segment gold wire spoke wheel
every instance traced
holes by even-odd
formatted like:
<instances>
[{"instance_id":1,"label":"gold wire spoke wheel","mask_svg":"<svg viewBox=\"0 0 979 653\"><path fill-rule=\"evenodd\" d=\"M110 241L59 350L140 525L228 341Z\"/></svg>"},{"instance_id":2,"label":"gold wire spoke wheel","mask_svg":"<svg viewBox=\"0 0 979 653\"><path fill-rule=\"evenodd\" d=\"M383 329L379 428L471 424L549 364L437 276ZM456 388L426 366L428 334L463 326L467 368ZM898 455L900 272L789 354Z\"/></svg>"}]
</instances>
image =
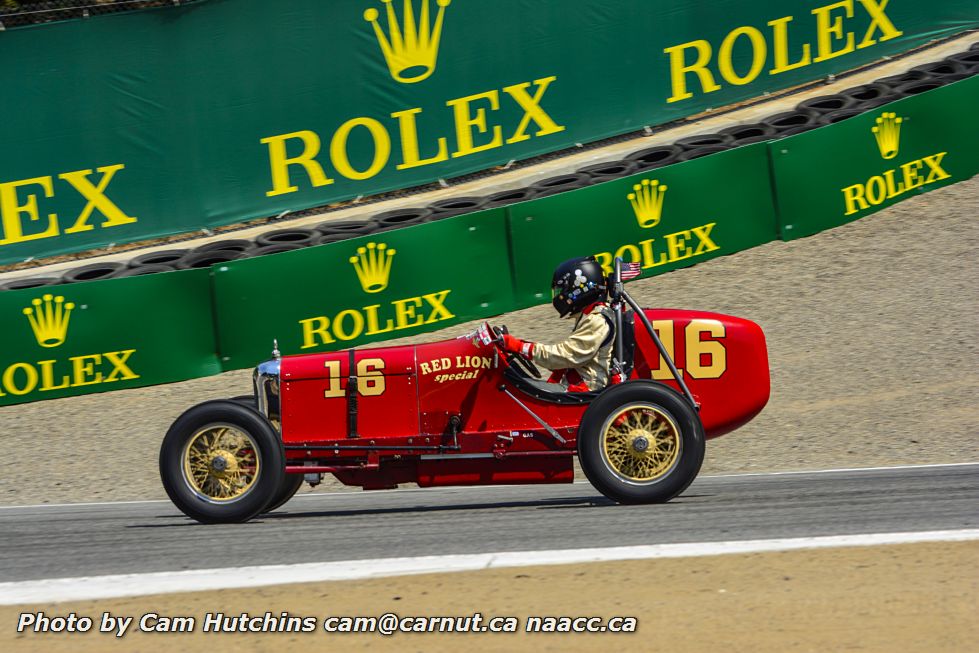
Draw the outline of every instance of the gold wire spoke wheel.
<instances>
[{"instance_id":1,"label":"gold wire spoke wheel","mask_svg":"<svg viewBox=\"0 0 979 653\"><path fill-rule=\"evenodd\" d=\"M183 448L182 461L184 479L194 493L211 502L228 502L241 498L253 488L259 476L261 467L257 444L249 433L229 424L209 424L195 432Z\"/></svg>"},{"instance_id":2,"label":"gold wire spoke wheel","mask_svg":"<svg viewBox=\"0 0 979 653\"><path fill-rule=\"evenodd\" d=\"M601 434L601 451L606 464L615 474L628 481L639 483L647 483L661 478L673 468L679 459L681 450L681 437L680 430L673 418L657 407L649 404L630 404L614 412L605 422Z\"/></svg>"}]
</instances>

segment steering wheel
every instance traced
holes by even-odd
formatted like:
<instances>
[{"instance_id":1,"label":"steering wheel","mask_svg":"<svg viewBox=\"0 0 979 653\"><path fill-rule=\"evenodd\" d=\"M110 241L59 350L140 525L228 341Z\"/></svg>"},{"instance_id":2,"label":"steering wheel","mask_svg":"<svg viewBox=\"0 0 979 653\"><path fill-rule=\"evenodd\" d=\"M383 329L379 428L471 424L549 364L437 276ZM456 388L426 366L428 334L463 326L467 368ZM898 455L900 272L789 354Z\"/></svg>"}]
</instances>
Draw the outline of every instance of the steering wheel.
<instances>
[{"instance_id":1,"label":"steering wheel","mask_svg":"<svg viewBox=\"0 0 979 653\"><path fill-rule=\"evenodd\" d=\"M543 376L539 369L530 358L520 353L508 351L500 347L500 351L502 352L507 363L511 365L516 364L526 372L533 378L542 378ZM502 343L502 336L509 333L505 325L491 327L494 333L497 337L498 344Z\"/></svg>"}]
</instances>

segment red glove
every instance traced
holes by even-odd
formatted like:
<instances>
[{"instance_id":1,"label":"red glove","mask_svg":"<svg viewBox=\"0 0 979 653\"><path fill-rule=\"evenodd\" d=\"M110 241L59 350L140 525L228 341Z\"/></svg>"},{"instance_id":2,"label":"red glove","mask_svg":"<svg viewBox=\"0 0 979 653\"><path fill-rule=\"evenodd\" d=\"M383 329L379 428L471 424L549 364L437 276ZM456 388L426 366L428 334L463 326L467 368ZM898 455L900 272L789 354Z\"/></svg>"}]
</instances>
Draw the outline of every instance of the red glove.
<instances>
[{"instance_id":1,"label":"red glove","mask_svg":"<svg viewBox=\"0 0 979 653\"><path fill-rule=\"evenodd\" d=\"M518 354L528 358L532 357L535 343L523 341L509 334L503 334L502 348L506 351Z\"/></svg>"}]
</instances>

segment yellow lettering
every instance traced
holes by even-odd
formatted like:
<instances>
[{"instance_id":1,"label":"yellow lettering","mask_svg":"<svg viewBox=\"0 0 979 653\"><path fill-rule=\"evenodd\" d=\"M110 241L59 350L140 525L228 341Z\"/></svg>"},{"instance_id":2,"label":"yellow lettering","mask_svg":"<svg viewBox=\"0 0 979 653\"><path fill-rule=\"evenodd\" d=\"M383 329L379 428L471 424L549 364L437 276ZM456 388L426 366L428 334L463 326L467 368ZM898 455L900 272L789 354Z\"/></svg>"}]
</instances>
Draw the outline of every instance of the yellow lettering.
<instances>
[{"instance_id":1,"label":"yellow lettering","mask_svg":"<svg viewBox=\"0 0 979 653\"><path fill-rule=\"evenodd\" d=\"M844 196L846 211L844 215L849 215L868 208L869 206L864 198L864 186L861 184L857 184L841 189Z\"/></svg>"},{"instance_id":2,"label":"yellow lettering","mask_svg":"<svg viewBox=\"0 0 979 653\"><path fill-rule=\"evenodd\" d=\"M268 145L272 180L272 190L265 192L268 197L294 192L298 190L297 186L291 185L289 174L289 165L301 165L305 171L313 187L318 187L334 183L334 180L327 177L322 167L315 159L321 145L319 136L313 131L299 131L291 133L261 139L260 142ZM297 139L302 140L303 150L299 155L291 158L287 156L286 140Z\"/></svg>"},{"instance_id":3,"label":"yellow lettering","mask_svg":"<svg viewBox=\"0 0 979 653\"><path fill-rule=\"evenodd\" d=\"M388 318L384 329L379 329L378 318L378 310L381 305L372 305L363 308L367 316L367 330L365 335L375 335L385 333L393 330L394 327L392 319Z\"/></svg>"},{"instance_id":4,"label":"yellow lettering","mask_svg":"<svg viewBox=\"0 0 979 653\"><path fill-rule=\"evenodd\" d=\"M631 244L627 244L620 247L615 253L615 257L619 257L623 259L624 262L641 262L642 260L641 254L639 248L635 245Z\"/></svg>"},{"instance_id":5,"label":"yellow lettering","mask_svg":"<svg viewBox=\"0 0 979 653\"><path fill-rule=\"evenodd\" d=\"M710 71L706 68L711 56L711 45L705 40L697 40L664 49L664 52L670 56L670 65L672 89L672 96L666 100L670 103L692 97L693 93L687 90L686 81L686 75L693 72L698 76L703 93L713 92L721 88L715 81ZM697 59L691 64L686 66L684 50L694 48L697 53Z\"/></svg>"},{"instance_id":6,"label":"yellow lettering","mask_svg":"<svg viewBox=\"0 0 979 653\"><path fill-rule=\"evenodd\" d=\"M902 165L905 186L907 190L910 190L924 185L924 181L922 177L918 175L918 171L922 168L923 164L922 160L916 160Z\"/></svg>"},{"instance_id":7,"label":"yellow lettering","mask_svg":"<svg viewBox=\"0 0 979 653\"><path fill-rule=\"evenodd\" d=\"M726 369L726 351L722 343L716 340L704 340L701 336L705 333L716 338L723 338L725 334L725 326L717 320L693 320L687 326L685 334L686 369L690 376L696 379L715 379L720 377ZM708 359L707 363L702 362L704 357Z\"/></svg>"},{"instance_id":8,"label":"yellow lettering","mask_svg":"<svg viewBox=\"0 0 979 653\"><path fill-rule=\"evenodd\" d=\"M743 85L751 82L759 75L765 63L767 56L767 45L764 37L758 29L750 26L744 26L731 31L722 42L718 55L718 67L722 77L727 81L736 85ZM739 76L733 66L732 53L735 42L742 35L747 36L751 44L752 52L752 64L746 76Z\"/></svg>"},{"instance_id":9,"label":"yellow lettering","mask_svg":"<svg viewBox=\"0 0 979 653\"><path fill-rule=\"evenodd\" d=\"M886 182L887 194L887 199L893 198L905 192L905 188L901 182L897 182L895 187L894 170L888 170L883 174Z\"/></svg>"},{"instance_id":10,"label":"yellow lettering","mask_svg":"<svg viewBox=\"0 0 979 653\"><path fill-rule=\"evenodd\" d=\"M7 368L4 373L2 379L3 385L12 395L24 395L33 391L37 384L38 378L38 374L34 367L26 363L15 363ZM26 382L19 388L15 382L15 373L19 370L23 370Z\"/></svg>"},{"instance_id":11,"label":"yellow lettering","mask_svg":"<svg viewBox=\"0 0 979 653\"><path fill-rule=\"evenodd\" d=\"M793 16L788 16L768 22L773 29L774 50L774 66L768 73L772 75L778 74L809 65L811 61L811 47L809 43L803 44L802 54L799 60L793 63L789 63L789 52L787 26L793 20Z\"/></svg>"},{"instance_id":12,"label":"yellow lettering","mask_svg":"<svg viewBox=\"0 0 979 653\"><path fill-rule=\"evenodd\" d=\"M692 236L689 230L683 231L666 235L665 238L667 242L668 256L668 260L672 262L692 257L693 251L685 242Z\"/></svg>"},{"instance_id":13,"label":"yellow lettering","mask_svg":"<svg viewBox=\"0 0 979 653\"><path fill-rule=\"evenodd\" d=\"M659 260L655 260L655 254L653 248L653 243L655 239L648 239L638 243L642 246L643 254L643 263L642 268L645 269L664 264L667 262L666 254L662 252L659 255Z\"/></svg>"},{"instance_id":14,"label":"yellow lettering","mask_svg":"<svg viewBox=\"0 0 979 653\"><path fill-rule=\"evenodd\" d=\"M94 366L101 363L101 355L96 354L68 358L72 362L73 372L73 378L72 387L79 386L96 384L101 383L103 377L101 372L95 372Z\"/></svg>"},{"instance_id":15,"label":"yellow lettering","mask_svg":"<svg viewBox=\"0 0 979 653\"><path fill-rule=\"evenodd\" d=\"M444 136L437 139L438 152L435 156L425 159L420 159L416 118L416 114L421 113L422 108L414 108L390 114L399 121L403 162L395 167L399 170L407 169L437 163L448 159L447 148L447 140Z\"/></svg>"},{"instance_id":16,"label":"yellow lettering","mask_svg":"<svg viewBox=\"0 0 979 653\"><path fill-rule=\"evenodd\" d=\"M421 372L426 375L431 373L431 369L428 363L424 362L423 361L420 365Z\"/></svg>"},{"instance_id":17,"label":"yellow lettering","mask_svg":"<svg viewBox=\"0 0 979 653\"><path fill-rule=\"evenodd\" d=\"M328 330L330 320L326 317L319 316L307 319L299 320L303 333L303 343L301 349L311 348L321 344L332 344L336 342Z\"/></svg>"},{"instance_id":18,"label":"yellow lettering","mask_svg":"<svg viewBox=\"0 0 979 653\"><path fill-rule=\"evenodd\" d=\"M866 183L866 196L871 205L878 205L882 203L886 197L886 190L884 178L880 176L874 176Z\"/></svg>"},{"instance_id":19,"label":"yellow lettering","mask_svg":"<svg viewBox=\"0 0 979 653\"><path fill-rule=\"evenodd\" d=\"M445 290L434 293L423 295L423 299L430 305L432 309L424 324L430 324L434 322L450 319L456 317L443 305L447 295L452 291L448 290Z\"/></svg>"},{"instance_id":20,"label":"yellow lettering","mask_svg":"<svg viewBox=\"0 0 979 653\"><path fill-rule=\"evenodd\" d=\"M533 96L529 95L526 90L531 83L525 83L504 87L503 91L511 96L525 112L513 135L507 141L507 145L529 139L526 130L531 120L535 122L539 128L535 135L538 137L560 132L565 130L564 126L558 125L540 106L540 102L548 86L558 78L555 76L534 80L537 89Z\"/></svg>"},{"instance_id":21,"label":"yellow lettering","mask_svg":"<svg viewBox=\"0 0 979 653\"><path fill-rule=\"evenodd\" d=\"M416 308L421 306L422 302L422 297L414 297L406 299L396 300L391 303L395 306L396 316L396 329L399 330L411 327L419 326L423 324L423 317L416 314Z\"/></svg>"},{"instance_id":22,"label":"yellow lettering","mask_svg":"<svg viewBox=\"0 0 979 653\"><path fill-rule=\"evenodd\" d=\"M364 319L358 311L352 309L348 309L337 314L333 321L333 333L341 340L351 340L361 335L364 323ZM350 318L352 324L349 330L344 326L345 318Z\"/></svg>"},{"instance_id":23,"label":"yellow lettering","mask_svg":"<svg viewBox=\"0 0 979 653\"><path fill-rule=\"evenodd\" d=\"M878 3L877 0L859 0L870 16L872 20L864 37L857 46L859 48L867 47L877 42L873 37L875 31L880 30L881 34L880 41L886 41L900 36L904 33L897 29L889 18L884 12L888 4L889 0L882 0Z\"/></svg>"},{"instance_id":24,"label":"yellow lettering","mask_svg":"<svg viewBox=\"0 0 979 653\"><path fill-rule=\"evenodd\" d=\"M834 41L844 40L843 23L843 16L837 15L833 17L832 12L837 9L844 9L846 18L853 18L853 0L842 0L833 4L814 9L810 12L816 16L817 24L817 48L818 56L814 59L816 63L837 57L850 52L854 50L854 36L852 32L847 32L845 36L846 45L837 51L833 49Z\"/></svg>"},{"instance_id":25,"label":"yellow lettering","mask_svg":"<svg viewBox=\"0 0 979 653\"><path fill-rule=\"evenodd\" d=\"M719 247L709 236L716 223L709 223L709 224L696 227L693 228L693 232L699 240L698 246L694 252L694 257L700 254L717 250Z\"/></svg>"},{"instance_id":26,"label":"yellow lettering","mask_svg":"<svg viewBox=\"0 0 979 653\"><path fill-rule=\"evenodd\" d=\"M61 385L54 385L54 378L53 367L56 362L55 360L46 360L37 362L41 369L41 384L40 391L48 391L66 388L70 386L70 379L68 375L64 375L61 380Z\"/></svg>"},{"instance_id":27,"label":"yellow lettering","mask_svg":"<svg viewBox=\"0 0 979 653\"><path fill-rule=\"evenodd\" d=\"M53 213L48 215L48 227L40 233L24 235L21 215L26 215L31 221L36 222L40 219L37 204L37 194L28 194L25 204L20 204L17 194L17 188L36 184L42 188L45 197L49 198L53 196L52 180L51 176L46 176L5 183L0 183L0 217L2 224L4 237L0 241L0 245L4 245L50 237L58 235L57 215Z\"/></svg>"},{"instance_id":28,"label":"yellow lettering","mask_svg":"<svg viewBox=\"0 0 979 653\"><path fill-rule=\"evenodd\" d=\"M66 234L81 232L93 229L93 225L86 223L96 208L107 218L103 228L136 222L136 217L127 215L112 201L105 196L105 190L116 172L124 168L123 164L99 167L97 171L103 175L96 186L86 178L94 171L90 170L82 170L58 175L70 184L88 201L73 226L65 230Z\"/></svg>"},{"instance_id":29,"label":"yellow lettering","mask_svg":"<svg viewBox=\"0 0 979 653\"><path fill-rule=\"evenodd\" d=\"M451 156L456 158L499 147L503 144L502 137L502 130L500 126L492 126L492 139L487 143L476 146L473 140L473 127L480 133L487 132L486 113L486 107L481 107L476 110L475 116L472 115L470 104L477 100L488 100L491 111L497 111L499 107L499 96L497 90L476 94L448 101L447 106L453 107L456 130L457 149Z\"/></svg>"},{"instance_id":30,"label":"yellow lettering","mask_svg":"<svg viewBox=\"0 0 979 653\"><path fill-rule=\"evenodd\" d=\"M606 274L606 275L610 275L614 273L614 270L612 266L613 258L611 252L602 252L594 255Z\"/></svg>"},{"instance_id":31,"label":"yellow lettering","mask_svg":"<svg viewBox=\"0 0 979 653\"><path fill-rule=\"evenodd\" d=\"M113 365L113 370L105 379L106 383L118 380L130 380L140 378L128 366L126 362L136 350L130 350L112 352L108 352L104 354L107 361Z\"/></svg>"},{"instance_id":32,"label":"yellow lettering","mask_svg":"<svg viewBox=\"0 0 979 653\"><path fill-rule=\"evenodd\" d=\"M940 165L942 160L948 152L942 152L934 155L924 157L923 161L929 168L929 173L923 184L928 184L951 177Z\"/></svg>"},{"instance_id":33,"label":"yellow lettering","mask_svg":"<svg viewBox=\"0 0 979 653\"><path fill-rule=\"evenodd\" d=\"M381 123L374 119L366 117L359 117L347 121L336 131L331 142L330 152L333 165L340 174L350 179L359 180L369 179L379 173L389 160L391 149L390 136ZM354 169L350 163L347 150L347 144L351 131L357 127L365 127L369 132L374 144L374 155L371 165L363 172Z\"/></svg>"}]
</instances>

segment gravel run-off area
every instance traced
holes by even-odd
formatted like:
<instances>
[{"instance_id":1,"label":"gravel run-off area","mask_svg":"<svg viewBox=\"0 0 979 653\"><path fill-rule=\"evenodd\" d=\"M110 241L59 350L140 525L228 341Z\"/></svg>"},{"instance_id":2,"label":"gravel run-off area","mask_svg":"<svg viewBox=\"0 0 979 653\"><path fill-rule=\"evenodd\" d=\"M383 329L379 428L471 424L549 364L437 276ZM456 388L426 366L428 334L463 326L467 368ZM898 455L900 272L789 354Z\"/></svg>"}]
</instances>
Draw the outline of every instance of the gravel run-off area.
<instances>
[{"instance_id":1,"label":"gravel run-off area","mask_svg":"<svg viewBox=\"0 0 979 653\"><path fill-rule=\"evenodd\" d=\"M740 430L709 442L702 474L973 461L979 460L979 360L976 341L979 328L979 177L907 201L856 222L800 240L773 243L629 285L630 292L643 306L703 309L745 317L760 323L767 335L773 394L764 412ZM165 498L157 467L159 446L168 426L183 410L200 401L250 392L250 370L179 383L0 408L0 438L4 452L0 464L0 504L22 504ZM548 304L491 320L508 325L512 333L533 340L552 341L564 337L569 327ZM398 341L424 341L463 334L471 325L458 325L443 332Z\"/></svg>"}]
</instances>

